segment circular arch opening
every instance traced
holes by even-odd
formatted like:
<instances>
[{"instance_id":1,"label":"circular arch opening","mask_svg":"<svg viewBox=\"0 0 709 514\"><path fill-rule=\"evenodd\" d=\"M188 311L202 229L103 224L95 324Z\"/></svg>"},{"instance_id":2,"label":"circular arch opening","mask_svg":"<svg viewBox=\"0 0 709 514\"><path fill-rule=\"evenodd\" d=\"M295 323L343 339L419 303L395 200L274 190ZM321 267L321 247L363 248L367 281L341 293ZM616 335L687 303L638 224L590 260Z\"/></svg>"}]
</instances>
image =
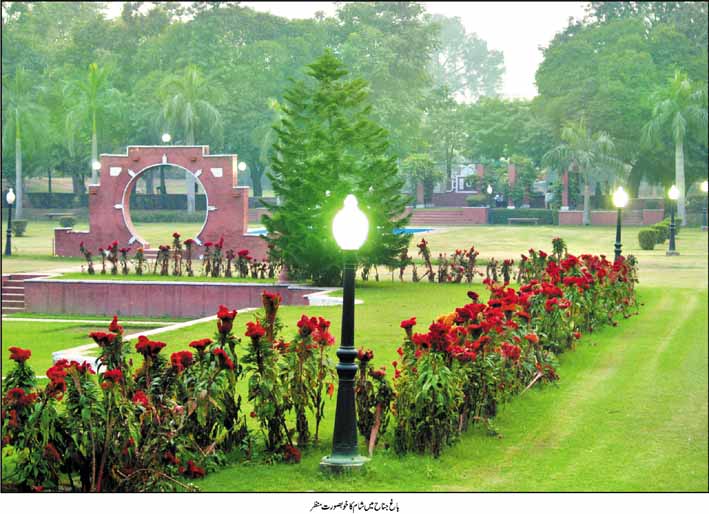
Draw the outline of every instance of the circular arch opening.
<instances>
[{"instance_id":1,"label":"circular arch opening","mask_svg":"<svg viewBox=\"0 0 709 514\"><path fill-rule=\"evenodd\" d=\"M173 232L180 232L183 240L191 237L196 239L206 225L208 214L208 201L206 192L200 179L183 167L172 163L152 164L139 172L129 181L125 188L122 200L124 219L127 228L138 243L148 247L156 247L162 244L171 244ZM188 194L189 190L195 191L193 195Z\"/></svg>"}]
</instances>

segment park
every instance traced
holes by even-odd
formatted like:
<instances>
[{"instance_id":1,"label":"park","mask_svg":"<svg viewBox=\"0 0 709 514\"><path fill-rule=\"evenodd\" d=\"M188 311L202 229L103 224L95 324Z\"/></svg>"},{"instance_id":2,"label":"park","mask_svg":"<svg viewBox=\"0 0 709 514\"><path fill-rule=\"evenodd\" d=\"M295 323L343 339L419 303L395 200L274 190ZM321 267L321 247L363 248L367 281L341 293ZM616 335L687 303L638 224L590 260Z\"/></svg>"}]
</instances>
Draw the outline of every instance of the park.
<instances>
[{"instance_id":1,"label":"park","mask_svg":"<svg viewBox=\"0 0 709 514\"><path fill-rule=\"evenodd\" d=\"M502 91L505 58L461 22L415 2L347 2L304 19L278 16L238 2L104 3L3 3L2 334L2 492L708 492L709 484L707 157L707 7L697 3L584 3L583 16L555 28L534 71L535 97L515 100ZM169 49L187 39L192 43L176 54Z\"/></svg>"}]
</instances>

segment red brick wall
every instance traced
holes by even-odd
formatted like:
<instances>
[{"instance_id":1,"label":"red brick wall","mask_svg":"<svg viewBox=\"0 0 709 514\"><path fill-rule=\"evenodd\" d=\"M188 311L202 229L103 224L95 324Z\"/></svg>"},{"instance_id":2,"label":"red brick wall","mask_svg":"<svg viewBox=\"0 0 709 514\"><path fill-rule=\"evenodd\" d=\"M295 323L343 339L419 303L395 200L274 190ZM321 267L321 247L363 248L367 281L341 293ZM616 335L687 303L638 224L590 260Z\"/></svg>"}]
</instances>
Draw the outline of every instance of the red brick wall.
<instances>
[{"instance_id":1,"label":"red brick wall","mask_svg":"<svg viewBox=\"0 0 709 514\"><path fill-rule=\"evenodd\" d=\"M561 211L560 209L559 213L559 225L581 225L583 220L583 211Z\"/></svg>"},{"instance_id":2,"label":"red brick wall","mask_svg":"<svg viewBox=\"0 0 709 514\"><path fill-rule=\"evenodd\" d=\"M159 317L201 317L215 314L219 304L238 309L261 306L261 291L281 293L284 305L309 305L304 295L326 290L326 288L309 288L282 284L214 283L183 283L112 281L94 281L38 279L25 281L25 305L28 312L60 314L84 314Z\"/></svg>"},{"instance_id":3,"label":"red brick wall","mask_svg":"<svg viewBox=\"0 0 709 514\"><path fill-rule=\"evenodd\" d=\"M617 211L591 211L591 225L616 225L617 219Z\"/></svg>"},{"instance_id":4,"label":"red brick wall","mask_svg":"<svg viewBox=\"0 0 709 514\"><path fill-rule=\"evenodd\" d=\"M433 197L432 201L435 206L448 207L467 207L466 198L473 193L469 192L463 193L449 192L444 193L433 193Z\"/></svg>"},{"instance_id":5,"label":"red brick wall","mask_svg":"<svg viewBox=\"0 0 709 514\"><path fill-rule=\"evenodd\" d=\"M244 248L244 244L253 245L247 248L260 260L266 255L266 243L259 238L245 237L248 226L248 187L237 186L235 167L237 162L237 155L209 155L208 146L151 146L147 147L129 146L126 155L101 154L100 185L89 186L89 215L90 231L81 233L64 230L55 230L55 254L61 256L80 256L79 244L82 240L95 253L97 248L118 240L120 246L130 246L133 250L140 246L148 247L146 243L136 238L133 243L129 243L130 239L137 236L130 220L130 196L133 182L143 170L162 163L164 155L167 162L181 167L195 174L205 190L208 200L207 222L197 237L201 241L216 241L223 235L226 247ZM119 173L111 175L111 168L115 168Z\"/></svg>"},{"instance_id":6,"label":"red brick wall","mask_svg":"<svg viewBox=\"0 0 709 514\"><path fill-rule=\"evenodd\" d=\"M664 209L643 209L642 213L643 219L643 225L651 225L659 222L663 220L664 214Z\"/></svg>"}]
</instances>

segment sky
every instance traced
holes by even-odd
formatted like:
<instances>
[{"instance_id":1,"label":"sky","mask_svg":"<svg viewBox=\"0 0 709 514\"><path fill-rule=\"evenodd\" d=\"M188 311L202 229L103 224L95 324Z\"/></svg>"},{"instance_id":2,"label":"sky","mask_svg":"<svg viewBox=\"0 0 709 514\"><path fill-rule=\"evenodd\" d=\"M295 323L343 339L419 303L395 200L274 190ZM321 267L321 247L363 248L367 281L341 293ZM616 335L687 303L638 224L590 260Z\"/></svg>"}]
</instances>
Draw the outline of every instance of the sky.
<instances>
[{"instance_id":1,"label":"sky","mask_svg":"<svg viewBox=\"0 0 709 514\"><path fill-rule=\"evenodd\" d=\"M534 78L536 70L542 59L540 48L548 45L556 33L564 29L570 17L583 18L585 2L423 2L428 13L460 18L468 33L475 33L488 43L488 48L503 51L506 71L503 78L502 95L507 98L533 98L537 93ZM336 2L242 2L243 6L289 18L310 18L318 11L323 11L327 16L335 15ZM120 14L122 2L109 4L108 15L112 17Z\"/></svg>"}]
</instances>

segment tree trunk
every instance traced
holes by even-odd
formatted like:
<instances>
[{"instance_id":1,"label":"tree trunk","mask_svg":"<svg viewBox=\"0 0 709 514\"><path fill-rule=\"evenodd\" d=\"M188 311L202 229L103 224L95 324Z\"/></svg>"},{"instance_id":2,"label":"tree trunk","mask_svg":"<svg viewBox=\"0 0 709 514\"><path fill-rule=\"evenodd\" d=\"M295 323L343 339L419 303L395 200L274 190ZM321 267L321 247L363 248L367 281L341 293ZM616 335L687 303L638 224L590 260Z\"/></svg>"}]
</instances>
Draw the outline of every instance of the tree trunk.
<instances>
[{"instance_id":1,"label":"tree trunk","mask_svg":"<svg viewBox=\"0 0 709 514\"><path fill-rule=\"evenodd\" d=\"M23 218L23 192L22 169L21 139L18 136L15 141L16 145L15 151L16 163L15 162L16 170L15 189L16 199L15 216L20 219ZM19 119L16 117L16 123L19 123ZM19 135L19 127L17 132Z\"/></svg>"},{"instance_id":2,"label":"tree trunk","mask_svg":"<svg viewBox=\"0 0 709 514\"><path fill-rule=\"evenodd\" d=\"M94 111L93 115L92 128L92 146L91 153L92 151L91 164L91 184L98 184L98 171L94 169L93 163L98 161L97 148L96 122L96 116Z\"/></svg>"},{"instance_id":3,"label":"tree trunk","mask_svg":"<svg viewBox=\"0 0 709 514\"><path fill-rule=\"evenodd\" d=\"M49 168L48 169L48 192L51 196L52 190L52 171L51 167Z\"/></svg>"},{"instance_id":4,"label":"tree trunk","mask_svg":"<svg viewBox=\"0 0 709 514\"><path fill-rule=\"evenodd\" d=\"M252 164L254 165L249 166L249 172L252 183L252 187L254 195L254 197L262 197L263 195L262 184L263 168L257 164Z\"/></svg>"},{"instance_id":5,"label":"tree trunk","mask_svg":"<svg viewBox=\"0 0 709 514\"><path fill-rule=\"evenodd\" d=\"M679 191L679 196L677 200L677 214L681 219L681 226L687 226L687 220L685 204L685 184L684 161L684 156L683 141L676 141L675 158L675 162L676 186Z\"/></svg>"},{"instance_id":6,"label":"tree trunk","mask_svg":"<svg viewBox=\"0 0 709 514\"><path fill-rule=\"evenodd\" d=\"M71 177L72 179L72 188L74 194L85 194L85 186L82 174L73 173Z\"/></svg>"},{"instance_id":7,"label":"tree trunk","mask_svg":"<svg viewBox=\"0 0 709 514\"><path fill-rule=\"evenodd\" d=\"M582 220L583 225L590 225L590 185L588 177L584 177L584 190L583 213L583 222Z\"/></svg>"},{"instance_id":8,"label":"tree trunk","mask_svg":"<svg viewBox=\"0 0 709 514\"><path fill-rule=\"evenodd\" d=\"M153 195L154 193L154 173L151 171L145 174L146 195Z\"/></svg>"},{"instance_id":9,"label":"tree trunk","mask_svg":"<svg viewBox=\"0 0 709 514\"><path fill-rule=\"evenodd\" d=\"M195 190L196 180L192 172L186 172L186 183L187 205L187 213L195 213ZM186 142L188 146L194 146L194 132L191 126L187 134Z\"/></svg>"}]
</instances>

